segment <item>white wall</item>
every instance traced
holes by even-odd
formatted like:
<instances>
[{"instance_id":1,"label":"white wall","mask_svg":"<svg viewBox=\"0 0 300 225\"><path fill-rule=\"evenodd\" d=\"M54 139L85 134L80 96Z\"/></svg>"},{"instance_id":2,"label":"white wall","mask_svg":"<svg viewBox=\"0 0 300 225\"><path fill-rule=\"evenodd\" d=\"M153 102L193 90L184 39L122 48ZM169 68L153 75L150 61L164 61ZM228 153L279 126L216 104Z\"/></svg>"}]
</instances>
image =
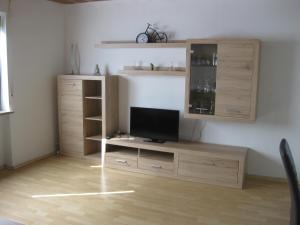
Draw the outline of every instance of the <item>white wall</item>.
<instances>
[{"instance_id":1,"label":"white wall","mask_svg":"<svg viewBox=\"0 0 300 225\"><path fill-rule=\"evenodd\" d=\"M178 50L153 50L95 49L94 44L103 40L134 40L137 34L144 30L146 22L157 23L165 30L173 33L174 39L221 37L237 37L258 38L262 40L262 51L258 114L257 122L253 124L220 121L195 123L195 121L181 119L181 137L191 137L194 124L204 126L201 141L251 147L248 159L248 173L270 176L280 177L284 176L278 151L278 145L281 138L286 137L289 141L293 151L297 167L300 168L300 144L299 140L300 124L299 116L300 108L298 97L300 93L300 34L299 26L300 16L300 2L296 0L240 0L201 0L116 0L67 6L66 11L66 62L68 62L68 54L71 43L78 43L81 54L81 73L93 73L96 62L100 63L103 68L107 64L111 73L115 73L124 65L132 65L141 59L147 64L151 62L168 64L171 60L177 65L185 64L184 51ZM120 86L121 109L120 124L122 129L128 129L127 119L129 106L142 106L171 108L183 110L184 79L177 77L146 77L123 77ZM199 131L194 137L199 136Z\"/></svg>"},{"instance_id":2,"label":"white wall","mask_svg":"<svg viewBox=\"0 0 300 225\"><path fill-rule=\"evenodd\" d=\"M62 5L45 0L13 0L8 15L8 22L7 26L8 34L8 56L9 76L13 84L12 89L14 95L12 99L15 112L10 115L9 124L6 120L6 125L9 134L5 134L10 140L6 147L10 149L8 154L6 154L6 163L15 166L19 164L44 155L54 152L56 149L57 136L56 119L56 75L63 72L64 60L64 8ZM0 136L6 129L0 126ZM7 6L4 0L0 2Z\"/></svg>"},{"instance_id":3,"label":"white wall","mask_svg":"<svg viewBox=\"0 0 300 225\"><path fill-rule=\"evenodd\" d=\"M0 169L5 163L5 154L7 149L8 139L7 141L7 136L9 132L9 117L6 115L0 115ZM8 6L8 1L3 1L0 1L0 11L3 12L7 12Z\"/></svg>"}]
</instances>

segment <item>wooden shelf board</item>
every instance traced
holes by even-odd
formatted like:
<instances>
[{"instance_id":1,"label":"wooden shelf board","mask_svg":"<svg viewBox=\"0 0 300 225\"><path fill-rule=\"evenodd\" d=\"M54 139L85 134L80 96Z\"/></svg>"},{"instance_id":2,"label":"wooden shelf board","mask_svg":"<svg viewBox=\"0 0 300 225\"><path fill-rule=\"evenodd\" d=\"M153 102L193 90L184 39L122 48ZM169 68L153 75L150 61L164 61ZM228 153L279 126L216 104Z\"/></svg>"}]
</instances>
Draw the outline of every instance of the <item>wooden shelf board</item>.
<instances>
[{"instance_id":1,"label":"wooden shelf board","mask_svg":"<svg viewBox=\"0 0 300 225\"><path fill-rule=\"evenodd\" d=\"M202 143L186 141L172 142L166 142L162 144L149 142L145 142L145 139L141 138L124 135L124 137L116 137L106 140L107 145L108 144L127 147L137 148L157 151L166 152L180 152L184 151L191 152L199 152L204 155L209 155L213 153L228 156L232 159L246 158L248 148L240 147L229 146L214 144Z\"/></svg>"},{"instance_id":2,"label":"wooden shelf board","mask_svg":"<svg viewBox=\"0 0 300 225\"><path fill-rule=\"evenodd\" d=\"M84 98L89 99L101 100L103 98L99 96L87 96Z\"/></svg>"},{"instance_id":3,"label":"wooden shelf board","mask_svg":"<svg viewBox=\"0 0 300 225\"><path fill-rule=\"evenodd\" d=\"M176 70L170 71L172 70L166 71L160 71L152 70L154 71L148 70L122 70L121 69L120 74L133 75L168 75L173 76L185 76L186 74L186 72L184 71L174 71Z\"/></svg>"},{"instance_id":4,"label":"wooden shelf board","mask_svg":"<svg viewBox=\"0 0 300 225\"><path fill-rule=\"evenodd\" d=\"M91 117L87 117L84 119L88 120L97 121L102 121L102 117L100 116L95 116Z\"/></svg>"},{"instance_id":5,"label":"wooden shelf board","mask_svg":"<svg viewBox=\"0 0 300 225\"><path fill-rule=\"evenodd\" d=\"M102 141L102 136L100 135L94 135L96 136L91 136L84 138L87 140L101 141Z\"/></svg>"},{"instance_id":6,"label":"wooden shelf board","mask_svg":"<svg viewBox=\"0 0 300 225\"><path fill-rule=\"evenodd\" d=\"M176 41L171 41L167 43L153 43L139 44L134 42L128 41L104 41L100 43L95 45L96 48L186 48L187 44L186 45L186 41L180 40Z\"/></svg>"}]
</instances>

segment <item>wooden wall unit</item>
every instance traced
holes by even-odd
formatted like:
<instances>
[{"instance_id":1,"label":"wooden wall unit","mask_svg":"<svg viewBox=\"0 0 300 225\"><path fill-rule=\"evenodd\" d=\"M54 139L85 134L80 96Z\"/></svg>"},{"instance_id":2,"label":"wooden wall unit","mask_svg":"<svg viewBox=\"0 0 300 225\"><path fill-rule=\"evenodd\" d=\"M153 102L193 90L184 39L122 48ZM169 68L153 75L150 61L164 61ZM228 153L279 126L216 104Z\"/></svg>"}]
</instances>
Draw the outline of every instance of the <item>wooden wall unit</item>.
<instances>
[{"instance_id":1,"label":"wooden wall unit","mask_svg":"<svg viewBox=\"0 0 300 225\"><path fill-rule=\"evenodd\" d=\"M61 153L66 155L84 158L93 159L93 155L96 162L100 162L100 156L102 141L107 136L113 135L112 128L115 130L118 126L118 76L100 76L68 75L60 75L57 80L58 82L58 108L59 128L60 150Z\"/></svg>"},{"instance_id":2,"label":"wooden wall unit","mask_svg":"<svg viewBox=\"0 0 300 225\"><path fill-rule=\"evenodd\" d=\"M244 183L246 158L247 154L247 148L220 145L200 143L190 142L167 142L163 144L145 142L143 138L125 137L119 137L106 140L107 148L106 147L105 166L107 167L148 174L163 176L180 179L237 188L242 188Z\"/></svg>"},{"instance_id":3,"label":"wooden wall unit","mask_svg":"<svg viewBox=\"0 0 300 225\"><path fill-rule=\"evenodd\" d=\"M256 118L256 110L258 86L259 59L260 51L260 44L258 40L251 40L243 39L239 40L221 39L211 39L207 40L189 40L187 43L187 68L186 85L185 108L185 117L197 119L225 119L247 121L254 121Z\"/></svg>"},{"instance_id":4,"label":"wooden wall unit","mask_svg":"<svg viewBox=\"0 0 300 225\"><path fill-rule=\"evenodd\" d=\"M200 119L238 120L239 121L255 121L256 117L256 112L258 85L258 80L260 53L260 41L256 39L190 39L192 40L171 41L167 43L152 43L140 44L128 41L118 42L106 41L96 45L97 48L186 48L186 69L184 72L176 71L160 71L124 70L120 73L140 75L146 74L149 75L186 75L185 104L184 116L187 118Z\"/></svg>"},{"instance_id":5,"label":"wooden wall unit","mask_svg":"<svg viewBox=\"0 0 300 225\"><path fill-rule=\"evenodd\" d=\"M63 75L58 77L58 96L60 147L62 154L80 157L89 157L96 152L96 158L100 163L100 149L102 166L149 174L238 188L242 188L244 183L247 148L188 142L184 142L159 144L146 142L142 139L129 137L111 138L117 133L119 120L118 110L118 76L77 76ZM114 48L187 48L185 103L184 115L188 118L199 119L211 119L252 121L256 120L256 109L258 85L258 79L260 44L259 40L206 39L183 42L162 44L104 43L98 47Z\"/></svg>"}]
</instances>

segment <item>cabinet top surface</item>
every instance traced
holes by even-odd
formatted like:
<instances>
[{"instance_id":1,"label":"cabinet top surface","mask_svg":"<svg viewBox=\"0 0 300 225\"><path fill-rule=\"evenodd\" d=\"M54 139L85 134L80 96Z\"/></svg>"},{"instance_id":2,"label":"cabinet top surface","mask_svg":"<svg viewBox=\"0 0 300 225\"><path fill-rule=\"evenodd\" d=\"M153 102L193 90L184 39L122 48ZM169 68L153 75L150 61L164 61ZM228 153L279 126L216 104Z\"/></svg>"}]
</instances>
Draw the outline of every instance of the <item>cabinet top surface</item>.
<instances>
[{"instance_id":1,"label":"cabinet top surface","mask_svg":"<svg viewBox=\"0 0 300 225\"><path fill-rule=\"evenodd\" d=\"M237 158L244 158L247 153L247 148L243 147L240 147L223 145L204 143L186 141L172 142L166 142L162 144L158 143L149 142L145 142L145 139L136 137L130 137L117 137L109 139L105 142L108 144L117 145L136 148L143 148L153 150L171 152L181 152L181 153L185 151L194 152L224 155L233 156Z\"/></svg>"},{"instance_id":2,"label":"cabinet top surface","mask_svg":"<svg viewBox=\"0 0 300 225\"><path fill-rule=\"evenodd\" d=\"M70 79L85 80L103 80L107 77L109 76L105 75L107 76L93 75L58 75L58 79ZM114 74L113 76L115 76Z\"/></svg>"}]
</instances>

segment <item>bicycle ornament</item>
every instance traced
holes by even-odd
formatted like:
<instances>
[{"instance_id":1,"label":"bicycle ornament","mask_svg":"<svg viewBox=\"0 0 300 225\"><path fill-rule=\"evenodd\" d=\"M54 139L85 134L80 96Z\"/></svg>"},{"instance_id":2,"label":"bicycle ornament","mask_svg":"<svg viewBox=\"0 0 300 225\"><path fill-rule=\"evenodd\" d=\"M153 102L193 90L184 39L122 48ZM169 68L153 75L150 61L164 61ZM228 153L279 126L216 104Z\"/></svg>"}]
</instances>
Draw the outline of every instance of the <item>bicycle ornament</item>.
<instances>
[{"instance_id":1,"label":"bicycle ornament","mask_svg":"<svg viewBox=\"0 0 300 225\"><path fill-rule=\"evenodd\" d=\"M158 32L152 25L148 23L145 32L138 34L136 38L136 43L167 43L168 39L166 33L162 32Z\"/></svg>"}]
</instances>

